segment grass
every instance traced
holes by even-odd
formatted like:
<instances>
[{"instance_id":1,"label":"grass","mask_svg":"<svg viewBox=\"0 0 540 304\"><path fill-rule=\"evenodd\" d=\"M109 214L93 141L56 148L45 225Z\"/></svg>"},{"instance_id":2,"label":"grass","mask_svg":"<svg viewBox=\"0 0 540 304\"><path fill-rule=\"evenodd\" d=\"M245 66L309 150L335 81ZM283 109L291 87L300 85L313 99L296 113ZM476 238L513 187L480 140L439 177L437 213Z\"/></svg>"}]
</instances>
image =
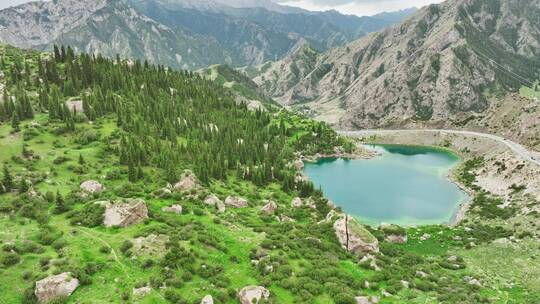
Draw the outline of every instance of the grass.
<instances>
[{"instance_id":1,"label":"grass","mask_svg":"<svg viewBox=\"0 0 540 304\"><path fill-rule=\"evenodd\" d=\"M524 86L522 86L519 91L521 96L533 99L533 98L540 99L540 91L536 90L535 90L532 88Z\"/></svg>"}]
</instances>

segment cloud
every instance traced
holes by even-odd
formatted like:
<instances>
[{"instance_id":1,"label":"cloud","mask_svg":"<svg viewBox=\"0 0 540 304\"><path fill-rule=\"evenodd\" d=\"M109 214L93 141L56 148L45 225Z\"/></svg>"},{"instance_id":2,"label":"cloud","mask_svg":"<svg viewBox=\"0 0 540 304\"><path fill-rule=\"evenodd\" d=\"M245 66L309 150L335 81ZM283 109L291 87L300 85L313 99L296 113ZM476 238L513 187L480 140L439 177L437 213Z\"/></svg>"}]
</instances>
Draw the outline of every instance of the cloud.
<instances>
[{"instance_id":1,"label":"cloud","mask_svg":"<svg viewBox=\"0 0 540 304\"><path fill-rule=\"evenodd\" d=\"M386 11L395 11L412 7L420 7L434 3L439 3L444 0L274 0L279 3L286 5L299 7L310 10L322 11L334 9L346 14L352 14L362 16L375 14Z\"/></svg>"}]
</instances>

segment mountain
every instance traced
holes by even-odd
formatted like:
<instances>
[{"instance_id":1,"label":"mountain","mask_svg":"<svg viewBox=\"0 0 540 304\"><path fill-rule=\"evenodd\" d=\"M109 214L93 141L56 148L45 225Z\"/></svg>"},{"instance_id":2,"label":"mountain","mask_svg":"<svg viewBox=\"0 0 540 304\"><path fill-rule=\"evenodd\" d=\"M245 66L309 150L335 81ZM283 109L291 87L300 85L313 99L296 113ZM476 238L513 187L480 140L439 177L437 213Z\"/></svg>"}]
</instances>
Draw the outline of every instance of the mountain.
<instances>
[{"instance_id":1,"label":"mountain","mask_svg":"<svg viewBox=\"0 0 540 304\"><path fill-rule=\"evenodd\" d=\"M279 60L301 45L308 43L322 51L345 44L365 34L365 29L362 24L371 22L370 29L388 26L396 21L387 18L375 20L343 15L335 12L317 13L279 5L269 1L181 0L59 0L50 2L32 2L0 11L0 40L19 47L49 50L53 44L71 45L77 52L98 53L108 57L120 56L144 60L177 68L196 69L214 64L227 64L235 66L256 65L271 60Z\"/></svg>"},{"instance_id":2,"label":"mountain","mask_svg":"<svg viewBox=\"0 0 540 304\"><path fill-rule=\"evenodd\" d=\"M420 10L401 24L365 37L344 46L319 54L311 52L309 57L302 49L277 62L249 69L248 74L272 96L283 104L294 105L314 111L316 117L331 122L340 128L404 127L422 125L458 127L480 119L486 120L486 116L496 112L502 97L516 91L523 85L532 85L540 67L540 1L502 0L450 0L438 5L431 5Z\"/></svg>"}]
</instances>

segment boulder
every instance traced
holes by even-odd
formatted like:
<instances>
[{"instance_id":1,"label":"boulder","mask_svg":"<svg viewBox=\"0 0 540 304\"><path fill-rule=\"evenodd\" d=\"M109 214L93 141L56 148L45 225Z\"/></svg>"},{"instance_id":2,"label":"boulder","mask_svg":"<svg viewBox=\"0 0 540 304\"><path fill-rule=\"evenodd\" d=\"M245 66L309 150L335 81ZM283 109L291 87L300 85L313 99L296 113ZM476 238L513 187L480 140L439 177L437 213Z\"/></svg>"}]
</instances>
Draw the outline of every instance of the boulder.
<instances>
[{"instance_id":1,"label":"boulder","mask_svg":"<svg viewBox=\"0 0 540 304\"><path fill-rule=\"evenodd\" d=\"M66 101L66 105L68 109L69 109L71 113L75 112L78 113L82 113L84 112L83 101L79 99L74 99Z\"/></svg>"},{"instance_id":2,"label":"boulder","mask_svg":"<svg viewBox=\"0 0 540 304\"><path fill-rule=\"evenodd\" d=\"M141 255L162 257L166 251L166 244L169 240L169 237L166 235L161 235L151 234L145 237L134 238L133 242L133 251L135 255Z\"/></svg>"},{"instance_id":3,"label":"boulder","mask_svg":"<svg viewBox=\"0 0 540 304\"><path fill-rule=\"evenodd\" d=\"M374 296L357 296L359 297L355 297L356 303L357 304L375 304L379 303L379 298Z\"/></svg>"},{"instance_id":4,"label":"boulder","mask_svg":"<svg viewBox=\"0 0 540 304\"><path fill-rule=\"evenodd\" d=\"M182 174L180 181L176 183L173 187L174 190L177 191L181 192L195 190L199 189L201 187L197 178L191 171L187 170Z\"/></svg>"},{"instance_id":5,"label":"boulder","mask_svg":"<svg viewBox=\"0 0 540 304\"><path fill-rule=\"evenodd\" d=\"M98 193L103 191L104 189L102 185L98 182L93 180L83 182L80 186L81 190L82 190L88 193Z\"/></svg>"},{"instance_id":6,"label":"boulder","mask_svg":"<svg viewBox=\"0 0 540 304\"><path fill-rule=\"evenodd\" d=\"M248 202L246 199L239 197L232 196L228 196L225 201L225 205L234 208L243 208L248 206Z\"/></svg>"},{"instance_id":7,"label":"boulder","mask_svg":"<svg viewBox=\"0 0 540 304\"><path fill-rule=\"evenodd\" d=\"M259 286L247 286L240 290L238 294L239 299L241 304L258 304L261 299L268 299L270 295L270 293L266 288Z\"/></svg>"},{"instance_id":8,"label":"boulder","mask_svg":"<svg viewBox=\"0 0 540 304\"><path fill-rule=\"evenodd\" d=\"M201 304L214 304L214 303L213 299L211 295L207 295L202 299Z\"/></svg>"},{"instance_id":9,"label":"boulder","mask_svg":"<svg viewBox=\"0 0 540 304\"><path fill-rule=\"evenodd\" d=\"M268 201L267 204L262 207L261 210L262 213L270 215L270 214L274 214L278 207L278 205L273 201Z\"/></svg>"},{"instance_id":10,"label":"boulder","mask_svg":"<svg viewBox=\"0 0 540 304\"><path fill-rule=\"evenodd\" d=\"M181 214L183 209L181 205L177 204L167 207L163 207L162 210L162 211L167 212L179 214Z\"/></svg>"},{"instance_id":11,"label":"boulder","mask_svg":"<svg viewBox=\"0 0 540 304\"><path fill-rule=\"evenodd\" d=\"M379 252L378 240L366 229L353 218L347 215L342 215L334 222L334 230L342 247L348 251L355 254L374 253Z\"/></svg>"},{"instance_id":12,"label":"boulder","mask_svg":"<svg viewBox=\"0 0 540 304\"><path fill-rule=\"evenodd\" d=\"M296 170L302 170L304 167L304 163L303 161L299 159L300 160L296 160L294 163L294 166Z\"/></svg>"},{"instance_id":13,"label":"boulder","mask_svg":"<svg viewBox=\"0 0 540 304\"><path fill-rule=\"evenodd\" d=\"M420 238L421 241L425 241L430 239L431 237L431 235L427 233L424 233Z\"/></svg>"},{"instance_id":14,"label":"boulder","mask_svg":"<svg viewBox=\"0 0 540 304\"><path fill-rule=\"evenodd\" d=\"M51 276L36 282L34 294L35 294L39 302L42 303L48 302L54 299L62 297L67 297L71 295L79 285L78 279L72 277L70 273L67 272L52 276Z\"/></svg>"},{"instance_id":15,"label":"boulder","mask_svg":"<svg viewBox=\"0 0 540 304\"><path fill-rule=\"evenodd\" d=\"M222 200L220 200L216 195L210 194L212 195L208 195L204 201L204 203L211 206L215 206L218 211L218 213L224 213L225 211L225 205Z\"/></svg>"},{"instance_id":16,"label":"boulder","mask_svg":"<svg viewBox=\"0 0 540 304\"><path fill-rule=\"evenodd\" d=\"M152 291L151 287L147 286L142 286L144 287L137 288L133 288L132 292L135 297L143 297L150 293Z\"/></svg>"},{"instance_id":17,"label":"boulder","mask_svg":"<svg viewBox=\"0 0 540 304\"><path fill-rule=\"evenodd\" d=\"M291 202L291 207L295 208L299 208L303 206L303 202L301 198L298 197L294 198Z\"/></svg>"},{"instance_id":18,"label":"boulder","mask_svg":"<svg viewBox=\"0 0 540 304\"><path fill-rule=\"evenodd\" d=\"M380 226L380 230L385 234L385 241L392 243L395 243L402 244L406 243L408 239L406 229L403 228L396 225L390 224L383 224Z\"/></svg>"},{"instance_id":19,"label":"boulder","mask_svg":"<svg viewBox=\"0 0 540 304\"><path fill-rule=\"evenodd\" d=\"M105 212L103 224L107 227L119 226L120 227L125 227L142 222L148 217L148 211L147 207L145 203L142 199L130 199L125 202L112 204L107 204Z\"/></svg>"}]
</instances>

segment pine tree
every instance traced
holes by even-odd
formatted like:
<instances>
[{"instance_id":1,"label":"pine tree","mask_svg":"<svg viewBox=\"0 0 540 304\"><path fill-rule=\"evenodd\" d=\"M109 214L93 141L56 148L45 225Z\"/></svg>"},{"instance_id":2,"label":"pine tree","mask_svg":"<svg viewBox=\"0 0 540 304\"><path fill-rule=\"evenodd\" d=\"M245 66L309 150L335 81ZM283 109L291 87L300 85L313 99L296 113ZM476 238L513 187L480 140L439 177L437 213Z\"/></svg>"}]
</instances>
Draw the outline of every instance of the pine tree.
<instances>
[{"instance_id":1,"label":"pine tree","mask_svg":"<svg viewBox=\"0 0 540 304\"><path fill-rule=\"evenodd\" d=\"M13 179L9 170L7 166L5 165L4 164L3 171L3 176L2 183L6 191L9 192L13 189Z\"/></svg>"},{"instance_id":2,"label":"pine tree","mask_svg":"<svg viewBox=\"0 0 540 304\"><path fill-rule=\"evenodd\" d=\"M81 166L85 164L85 161L82 155L83 154L79 154L79 157L78 162L80 166L81 164Z\"/></svg>"},{"instance_id":3,"label":"pine tree","mask_svg":"<svg viewBox=\"0 0 540 304\"><path fill-rule=\"evenodd\" d=\"M67 211L67 207L64 199L59 191L57 191L56 195L54 213L57 214L61 214Z\"/></svg>"},{"instance_id":4,"label":"pine tree","mask_svg":"<svg viewBox=\"0 0 540 304\"><path fill-rule=\"evenodd\" d=\"M11 125L13 129L15 132L19 132L20 130L20 121L19 116L17 112L18 111L14 111L12 115L11 121Z\"/></svg>"},{"instance_id":5,"label":"pine tree","mask_svg":"<svg viewBox=\"0 0 540 304\"><path fill-rule=\"evenodd\" d=\"M28 192L29 188L29 186L25 178L21 178L21 180L19 186L19 193L24 193Z\"/></svg>"},{"instance_id":6,"label":"pine tree","mask_svg":"<svg viewBox=\"0 0 540 304\"><path fill-rule=\"evenodd\" d=\"M130 162L128 166L128 177L129 181L133 183L137 181L138 180L138 176L137 169L133 166L131 162Z\"/></svg>"}]
</instances>

